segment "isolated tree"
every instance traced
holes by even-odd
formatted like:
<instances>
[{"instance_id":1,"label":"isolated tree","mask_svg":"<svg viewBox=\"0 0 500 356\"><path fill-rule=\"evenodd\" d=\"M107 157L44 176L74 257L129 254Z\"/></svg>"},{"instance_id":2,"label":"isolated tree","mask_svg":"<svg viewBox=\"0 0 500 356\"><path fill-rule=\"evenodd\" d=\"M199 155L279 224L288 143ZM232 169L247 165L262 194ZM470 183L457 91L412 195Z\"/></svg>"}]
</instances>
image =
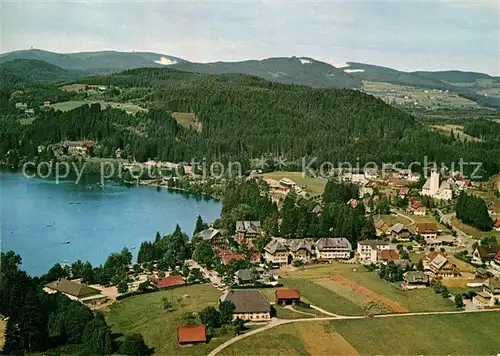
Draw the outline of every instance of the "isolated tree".
<instances>
[{"instance_id":1,"label":"isolated tree","mask_svg":"<svg viewBox=\"0 0 500 356\"><path fill-rule=\"evenodd\" d=\"M455 305L458 308L463 308L464 306L464 304L462 296L459 292L458 294L456 294L454 299Z\"/></svg>"},{"instance_id":2,"label":"isolated tree","mask_svg":"<svg viewBox=\"0 0 500 356\"><path fill-rule=\"evenodd\" d=\"M208 327L213 328L218 328L220 325L220 315L218 311L212 306L207 306L200 311L199 314L200 321Z\"/></svg>"}]
</instances>

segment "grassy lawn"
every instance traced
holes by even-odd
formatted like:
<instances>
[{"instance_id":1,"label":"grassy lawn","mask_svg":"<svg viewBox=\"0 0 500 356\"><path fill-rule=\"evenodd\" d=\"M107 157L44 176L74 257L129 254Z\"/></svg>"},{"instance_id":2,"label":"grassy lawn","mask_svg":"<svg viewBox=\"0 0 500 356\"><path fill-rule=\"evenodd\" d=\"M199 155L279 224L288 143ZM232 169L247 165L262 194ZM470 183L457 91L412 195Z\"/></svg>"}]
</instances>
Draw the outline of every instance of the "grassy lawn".
<instances>
[{"instance_id":1,"label":"grassy lawn","mask_svg":"<svg viewBox=\"0 0 500 356\"><path fill-rule=\"evenodd\" d=\"M310 321L298 322L292 324L282 325L239 341L222 351L220 355L352 355L356 354L367 355L420 355L424 354L447 355L496 355L500 349L497 324L500 317L500 312L447 315L433 315L375 318L355 320L339 320L323 322Z\"/></svg>"},{"instance_id":2,"label":"grassy lawn","mask_svg":"<svg viewBox=\"0 0 500 356\"><path fill-rule=\"evenodd\" d=\"M113 331L117 333L132 333L137 332L142 334L148 346L154 347L156 353L167 355L197 355L206 354L232 336L231 334L211 339L208 344L188 347L179 347L177 343L177 327L184 325L183 315L187 312L199 312L204 306L216 305L221 292L210 285L204 284L202 285L195 285L130 297L112 305L110 311L106 314L106 318ZM165 312L162 307L162 297L173 299L173 312Z\"/></svg>"},{"instance_id":3,"label":"grassy lawn","mask_svg":"<svg viewBox=\"0 0 500 356\"><path fill-rule=\"evenodd\" d=\"M302 176L302 172L293 172L277 171L275 172L265 173L263 178L271 178L278 181L283 178L289 178L302 187L304 187L307 192L313 196L323 194L324 190L327 180L319 178L305 177Z\"/></svg>"},{"instance_id":4,"label":"grassy lawn","mask_svg":"<svg viewBox=\"0 0 500 356\"><path fill-rule=\"evenodd\" d=\"M313 266L288 272L283 276L285 287L297 288L301 290L301 294L309 302L333 313L357 315L363 314L362 307L366 301L366 297L340 286L330 279L334 274L338 274L387 298L392 300L410 311L426 311L455 310L453 303L449 300L435 294L432 289L424 289L407 291L399 288L394 284L381 280L377 273L368 271L362 266L337 263L325 265Z\"/></svg>"},{"instance_id":5,"label":"grassy lawn","mask_svg":"<svg viewBox=\"0 0 500 356\"><path fill-rule=\"evenodd\" d=\"M276 317L280 319L303 319L312 318L315 316L310 316L300 313L298 313L292 310L281 307L277 307L275 306L276 313Z\"/></svg>"},{"instance_id":6,"label":"grassy lawn","mask_svg":"<svg viewBox=\"0 0 500 356\"><path fill-rule=\"evenodd\" d=\"M500 339L498 335L498 323L500 312L488 312L469 314L409 316L379 319L375 318L359 320L342 320L330 322L330 331L339 333L362 354L376 354L380 355L399 354L415 355L430 354L451 355L449 354L474 355L497 354L500 349Z\"/></svg>"},{"instance_id":7,"label":"grassy lawn","mask_svg":"<svg viewBox=\"0 0 500 356\"><path fill-rule=\"evenodd\" d=\"M328 324L327 322L320 322L313 321L309 322L301 322L279 326L264 332L251 336L236 343L223 350L219 355L223 356L236 355L267 355L271 356L278 355L347 355L357 355L356 351L339 333L327 333L324 331Z\"/></svg>"}]
</instances>

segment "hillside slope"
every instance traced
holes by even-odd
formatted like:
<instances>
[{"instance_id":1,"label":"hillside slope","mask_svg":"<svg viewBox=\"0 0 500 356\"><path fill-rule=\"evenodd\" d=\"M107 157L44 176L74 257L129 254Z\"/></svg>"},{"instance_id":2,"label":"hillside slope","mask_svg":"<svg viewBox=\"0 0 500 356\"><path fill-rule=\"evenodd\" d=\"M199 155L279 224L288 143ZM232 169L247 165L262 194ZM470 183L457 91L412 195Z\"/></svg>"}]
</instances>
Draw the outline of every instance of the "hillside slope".
<instances>
[{"instance_id":1,"label":"hillside slope","mask_svg":"<svg viewBox=\"0 0 500 356\"><path fill-rule=\"evenodd\" d=\"M6 62L18 59L26 59L41 60L49 63L64 69L78 70L90 73L110 73L128 69L147 67L162 67L161 60L165 57L164 63L182 61L181 59L171 56L156 53L144 52L128 52L106 51L71 53L58 53L35 49L30 50L24 50L12 52L0 55L0 62Z\"/></svg>"},{"instance_id":2,"label":"hillside slope","mask_svg":"<svg viewBox=\"0 0 500 356\"><path fill-rule=\"evenodd\" d=\"M362 81L329 64L309 58L303 57L283 57L279 58L271 58L260 60L253 60L238 62L229 62L199 63L184 62L172 66L172 68L180 70L210 74L216 74L237 73L257 76L272 81L287 84L294 84L305 85L317 88L360 88Z\"/></svg>"},{"instance_id":3,"label":"hillside slope","mask_svg":"<svg viewBox=\"0 0 500 356\"><path fill-rule=\"evenodd\" d=\"M16 84L39 84L64 81L68 81L77 79L87 75L87 73L76 70L66 70L42 60L18 59L11 61L0 63L0 75L3 77L14 77L15 79L10 78L9 81Z\"/></svg>"}]
</instances>

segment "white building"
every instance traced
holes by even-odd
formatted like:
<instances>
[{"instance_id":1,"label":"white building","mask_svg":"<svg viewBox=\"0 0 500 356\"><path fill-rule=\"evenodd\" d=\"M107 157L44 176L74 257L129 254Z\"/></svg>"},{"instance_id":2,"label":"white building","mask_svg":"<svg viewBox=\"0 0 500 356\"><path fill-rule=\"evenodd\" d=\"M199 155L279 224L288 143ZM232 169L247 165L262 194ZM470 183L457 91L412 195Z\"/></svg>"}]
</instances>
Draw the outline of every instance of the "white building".
<instances>
[{"instance_id":1,"label":"white building","mask_svg":"<svg viewBox=\"0 0 500 356\"><path fill-rule=\"evenodd\" d=\"M380 240L363 240L358 242L357 253L359 262L362 264L376 264L378 261L378 252L384 250L391 249L388 243L384 241Z\"/></svg>"},{"instance_id":2,"label":"white building","mask_svg":"<svg viewBox=\"0 0 500 356\"><path fill-rule=\"evenodd\" d=\"M345 238L320 238L315 242L316 248L316 259L327 259L329 260L334 259L349 259L351 256L352 247L350 242Z\"/></svg>"},{"instance_id":3,"label":"white building","mask_svg":"<svg viewBox=\"0 0 500 356\"><path fill-rule=\"evenodd\" d=\"M427 180L422 188L421 194L432 197L436 199L445 200L451 200L453 195L453 191L451 186L448 181L444 181L440 182L440 175L438 171L433 169L430 176Z\"/></svg>"}]
</instances>

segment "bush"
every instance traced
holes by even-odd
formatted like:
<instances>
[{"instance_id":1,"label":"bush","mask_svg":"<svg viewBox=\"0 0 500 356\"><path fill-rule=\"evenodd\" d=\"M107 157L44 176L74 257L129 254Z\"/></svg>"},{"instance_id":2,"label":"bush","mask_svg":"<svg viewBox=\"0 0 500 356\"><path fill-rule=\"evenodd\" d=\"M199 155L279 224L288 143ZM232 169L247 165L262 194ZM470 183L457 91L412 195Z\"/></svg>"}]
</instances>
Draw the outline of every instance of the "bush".
<instances>
[{"instance_id":1,"label":"bush","mask_svg":"<svg viewBox=\"0 0 500 356\"><path fill-rule=\"evenodd\" d=\"M143 355L147 355L151 354L151 351L146 344L141 334L134 334L125 336L124 340L120 345L118 353L121 355L136 355L138 356Z\"/></svg>"},{"instance_id":2,"label":"bush","mask_svg":"<svg viewBox=\"0 0 500 356\"><path fill-rule=\"evenodd\" d=\"M302 260L296 259L295 259L292 264L295 267L299 267L304 265L304 262Z\"/></svg>"}]
</instances>

